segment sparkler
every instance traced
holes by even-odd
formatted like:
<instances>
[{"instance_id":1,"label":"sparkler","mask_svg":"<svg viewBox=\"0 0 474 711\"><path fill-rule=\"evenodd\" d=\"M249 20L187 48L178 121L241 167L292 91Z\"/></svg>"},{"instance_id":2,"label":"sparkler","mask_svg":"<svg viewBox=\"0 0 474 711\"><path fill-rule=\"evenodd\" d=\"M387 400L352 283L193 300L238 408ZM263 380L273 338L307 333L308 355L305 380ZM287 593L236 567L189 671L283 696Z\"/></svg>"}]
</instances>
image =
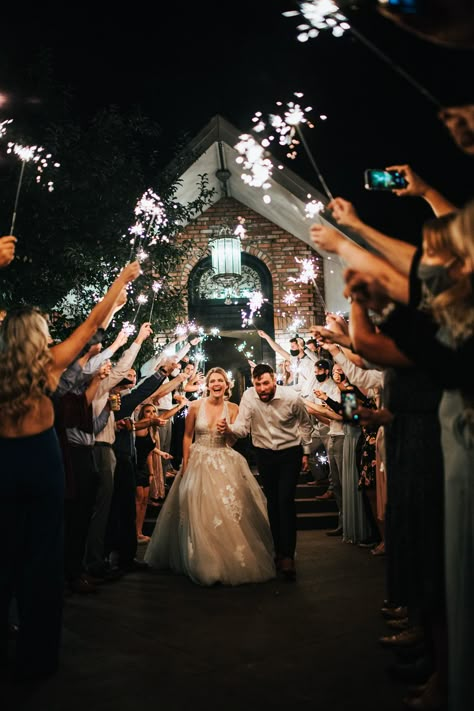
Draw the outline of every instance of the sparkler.
<instances>
[{"instance_id":1,"label":"sparkler","mask_svg":"<svg viewBox=\"0 0 474 711\"><path fill-rule=\"evenodd\" d=\"M8 119L1 122L0 123L0 138L2 138L5 134L7 130L6 126L13 122L13 120L12 119Z\"/></svg>"},{"instance_id":2,"label":"sparkler","mask_svg":"<svg viewBox=\"0 0 474 711\"><path fill-rule=\"evenodd\" d=\"M254 314L258 315L261 308L265 300L263 295L260 291L250 292L250 297L248 302L249 310L248 315L245 310L241 310L242 322L242 327L245 327L251 324Z\"/></svg>"},{"instance_id":3,"label":"sparkler","mask_svg":"<svg viewBox=\"0 0 474 711\"><path fill-rule=\"evenodd\" d=\"M134 211L136 218L136 222L127 230L132 237L130 240L131 250L129 261L131 261L133 253L136 249L137 257L140 261L148 256L144 250L140 248L142 239L147 247L155 245L158 241L163 242L169 242L169 238L165 235L159 235L159 229L168 224L168 220L166 214L164 205L160 197L149 188L137 202ZM150 237L147 245L146 240Z\"/></svg>"},{"instance_id":4,"label":"sparkler","mask_svg":"<svg viewBox=\"0 0 474 711\"><path fill-rule=\"evenodd\" d=\"M136 330L136 326L132 323L125 321L127 322L123 322L121 331L122 330L124 332L127 337L129 337L134 334Z\"/></svg>"},{"instance_id":5,"label":"sparkler","mask_svg":"<svg viewBox=\"0 0 474 711\"><path fill-rule=\"evenodd\" d=\"M175 333L177 336L181 336L186 334L188 332L188 328L187 326L182 324L178 324L175 329Z\"/></svg>"},{"instance_id":6,"label":"sparkler","mask_svg":"<svg viewBox=\"0 0 474 711\"><path fill-rule=\"evenodd\" d=\"M298 317L295 317L291 323L289 325L289 331L292 333L298 333L300 327L304 325L304 320Z\"/></svg>"},{"instance_id":7,"label":"sparkler","mask_svg":"<svg viewBox=\"0 0 474 711\"><path fill-rule=\"evenodd\" d=\"M7 153L16 155L21 160L21 169L15 197L10 233L12 235L15 226L18 203L23 180L24 172L26 163L32 162L36 164L37 170L36 181L39 185L42 181L44 171L50 166L50 162L52 159L52 154L42 154L46 150L41 146L25 146L17 143L9 142L8 144ZM50 179L46 184L48 192L54 191L54 183ZM4 124L11 121L7 121L0 124L0 136L5 134ZM53 161L52 167L56 168L61 167L59 163Z\"/></svg>"},{"instance_id":8,"label":"sparkler","mask_svg":"<svg viewBox=\"0 0 474 711\"><path fill-rule=\"evenodd\" d=\"M294 305L299 298L301 294L295 294L291 289L287 291L287 292L283 298L283 302L287 305L289 306Z\"/></svg>"},{"instance_id":9,"label":"sparkler","mask_svg":"<svg viewBox=\"0 0 474 711\"><path fill-rule=\"evenodd\" d=\"M316 271L318 267L315 270L314 262L310 259L300 259L295 256L295 262L302 264L302 269L300 275L297 277L290 277L289 281L297 283L306 283L304 284L312 283L319 298L323 306L325 312L327 311L327 307L323 297L316 280Z\"/></svg>"},{"instance_id":10,"label":"sparkler","mask_svg":"<svg viewBox=\"0 0 474 711\"><path fill-rule=\"evenodd\" d=\"M313 0L299 3L300 9L281 13L286 17L296 17L301 16L306 20L306 24L300 24L297 28L299 32L297 39L302 43L318 36L322 30L331 30L333 37L341 37L347 30L357 39L408 82L439 110L442 106L439 100L435 97L406 71L392 60L367 38L351 25L336 3L331 0Z\"/></svg>"},{"instance_id":11,"label":"sparkler","mask_svg":"<svg viewBox=\"0 0 474 711\"><path fill-rule=\"evenodd\" d=\"M137 317L142 305L143 305L148 301L148 297L147 296L143 294L139 294L137 298L138 306L138 307L136 312L132 323L134 324L136 321Z\"/></svg>"},{"instance_id":12,"label":"sparkler","mask_svg":"<svg viewBox=\"0 0 474 711\"><path fill-rule=\"evenodd\" d=\"M325 206L322 202L312 199L305 206L305 213L308 218L313 219L323 211ZM309 194L307 198L312 198Z\"/></svg>"},{"instance_id":13,"label":"sparkler","mask_svg":"<svg viewBox=\"0 0 474 711\"><path fill-rule=\"evenodd\" d=\"M151 322L156 295L162 286L160 281L154 281L152 285L153 296L152 299L149 317L149 321Z\"/></svg>"},{"instance_id":14,"label":"sparkler","mask_svg":"<svg viewBox=\"0 0 474 711\"><path fill-rule=\"evenodd\" d=\"M271 187L270 181L274 167L273 163L266 155L266 151L274 140L278 140L279 145L286 147L286 156L291 159L296 159L299 145L302 145L318 178L328 198L333 199L331 192L309 148L301 129L302 124L307 124L309 128L315 127L306 114L313 109L309 106L305 107L294 101L289 101L285 106L282 101L277 101L276 106L285 108L279 113L269 114L267 123L263 117L262 112L256 112L252 120L254 124L253 131L260 134L264 131L271 132L258 142L249 134L243 134L234 148L241 154L235 161L243 165L245 171L241 177L247 184L267 190ZM262 199L267 203L271 202L271 197L267 193ZM298 99L303 98L303 93L294 91L294 96ZM323 121L327 116L321 116Z\"/></svg>"}]
</instances>

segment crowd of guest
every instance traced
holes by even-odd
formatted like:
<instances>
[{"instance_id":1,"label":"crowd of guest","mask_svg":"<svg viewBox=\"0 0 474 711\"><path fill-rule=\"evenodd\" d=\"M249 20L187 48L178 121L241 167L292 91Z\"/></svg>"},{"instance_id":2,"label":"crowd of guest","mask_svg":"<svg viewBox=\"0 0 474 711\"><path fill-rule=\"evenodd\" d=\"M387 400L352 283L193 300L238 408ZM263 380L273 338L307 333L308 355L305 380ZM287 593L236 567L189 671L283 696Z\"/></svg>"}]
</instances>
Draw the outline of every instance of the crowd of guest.
<instances>
[{"instance_id":1,"label":"crowd of guest","mask_svg":"<svg viewBox=\"0 0 474 711\"><path fill-rule=\"evenodd\" d=\"M467 709L470 704L470 670L474 661L474 616L471 608L474 591L474 382L472 373L474 318L473 279L474 251L474 201L459 209L406 165L390 166L404 177L407 186L393 192L426 200L435 214L423 225L420 248L381 233L363 222L350 202L338 197L328 205L334 221L359 233L376 251L368 252L327 224L314 224L310 233L315 247L340 256L347 265L345 295L351 304L348 319L329 314L326 323L311 328L316 344L328 351L333 361L317 360L301 339L291 340L289 353L280 350L280 355L293 361L293 387L299 388L310 413L329 429L315 441L314 451L327 450L330 486L322 498L335 498L339 512L340 526L327 534L341 536L342 541L370 545L373 555L385 555L387 599L382 611L393 630L379 642L395 650L412 649L412 664L394 664L393 674L420 684L404 701L407 707L422 709ZM279 353L279 347L265 334L261 334ZM309 363L314 366L313 380Z\"/></svg>"},{"instance_id":2,"label":"crowd of guest","mask_svg":"<svg viewBox=\"0 0 474 711\"><path fill-rule=\"evenodd\" d=\"M153 334L150 323L143 323L130 345L124 330L107 344L107 328L127 300L126 286L141 273L137 261L124 268L103 299L95 306L90 315L63 343L52 344L47 316L34 307L12 308L5 314L0 327L0 458L2 462L0 501L0 523L5 550L0 577L0 662L9 663L12 641L16 652L14 671L20 677L41 677L54 672L58 665L64 599L72 594L87 595L99 592L99 585L120 580L127 573L147 567L137 554L137 546L150 540L142 533L147 504L163 501L175 473L164 468L172 460L170 424L174 416L185 412L191 396L200 390L203 378L190 360L190 349L200 341L200 336L184 335L160 349L136 370L142 343ZM12 237L0 238L0 266L6 267L14 257L16 240Z\"/></svg>"}]
</instances>

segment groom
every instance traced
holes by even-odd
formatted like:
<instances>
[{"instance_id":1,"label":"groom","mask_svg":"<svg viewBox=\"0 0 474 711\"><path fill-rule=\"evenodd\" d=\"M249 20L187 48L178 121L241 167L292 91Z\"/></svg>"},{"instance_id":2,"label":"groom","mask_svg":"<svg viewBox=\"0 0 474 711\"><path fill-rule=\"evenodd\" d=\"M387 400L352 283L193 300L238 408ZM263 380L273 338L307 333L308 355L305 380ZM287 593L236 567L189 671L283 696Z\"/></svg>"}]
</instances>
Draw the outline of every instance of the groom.
<instances>
[{"instance_id":1,"label":"groom","mask_svg":"<svg viewBox=\"0 0 474 711\"><path fill-rule=\"evenodd\" d=\"M250 433L256 451L257 465L267 500L269 521L274 542L277 568L287 580L295 580L296 574L294 559L296 544L296 514L295 497L298 474L309 469L308 459L311 443L312 425L303 401L292 388L277 385L273 369L268 364L257 364L252 373L253 387L244 392L240 404L239 413L234 423L230 424L224 419L218 420L217 429L221 434L231 433L240 439Z\"/></svg>"}]
</instances>

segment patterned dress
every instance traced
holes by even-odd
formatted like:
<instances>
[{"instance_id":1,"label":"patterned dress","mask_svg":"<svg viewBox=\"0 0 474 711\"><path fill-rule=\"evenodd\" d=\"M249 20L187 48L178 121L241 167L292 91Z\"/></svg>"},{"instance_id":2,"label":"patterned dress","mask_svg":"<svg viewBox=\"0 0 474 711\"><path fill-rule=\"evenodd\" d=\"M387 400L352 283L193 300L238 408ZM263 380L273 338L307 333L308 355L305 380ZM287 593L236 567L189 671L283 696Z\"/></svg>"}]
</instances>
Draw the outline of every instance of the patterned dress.
<instances>
[{"instance_id":1,"label":"patterned dress","mask_svg":"<svg viewBox=\"0 0 474 711\"><path fill-rule=\"evenodd\" d=\"M203 585L211 585L218 582L229 585L266 581L275 577L273 542L268 519L266 499L244 457L226 444L225 437L208 428L203 400L196 417L195 440L191 446L187 468L184 476L179 472L162 508L144 558L151 567L159 569L171 568L174 572L188 575L194 582ZM226 401L223 406L222 417L229 419Z\"/></svg>"}]
</instances>

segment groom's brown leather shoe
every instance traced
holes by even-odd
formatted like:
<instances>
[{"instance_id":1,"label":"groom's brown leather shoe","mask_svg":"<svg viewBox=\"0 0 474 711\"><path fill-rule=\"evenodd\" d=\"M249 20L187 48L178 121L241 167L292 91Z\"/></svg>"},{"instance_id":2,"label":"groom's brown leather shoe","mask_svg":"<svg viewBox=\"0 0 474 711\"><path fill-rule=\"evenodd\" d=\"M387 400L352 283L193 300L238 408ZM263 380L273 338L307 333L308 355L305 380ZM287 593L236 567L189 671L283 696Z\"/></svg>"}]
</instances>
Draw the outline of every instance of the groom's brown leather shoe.
<instances>
[{"instance_id":1,"label":"groom's brown leather shoe","mask_svg":"<svg viewBox=\"0 0 474 711\"><path fill-rule=\"evenodd\" d=\"M291 582L296 580L296 571L294 561L292 558L287 557L281 559L280 564L280 570L284 579Z\"/></svg>"}]
</instances>

